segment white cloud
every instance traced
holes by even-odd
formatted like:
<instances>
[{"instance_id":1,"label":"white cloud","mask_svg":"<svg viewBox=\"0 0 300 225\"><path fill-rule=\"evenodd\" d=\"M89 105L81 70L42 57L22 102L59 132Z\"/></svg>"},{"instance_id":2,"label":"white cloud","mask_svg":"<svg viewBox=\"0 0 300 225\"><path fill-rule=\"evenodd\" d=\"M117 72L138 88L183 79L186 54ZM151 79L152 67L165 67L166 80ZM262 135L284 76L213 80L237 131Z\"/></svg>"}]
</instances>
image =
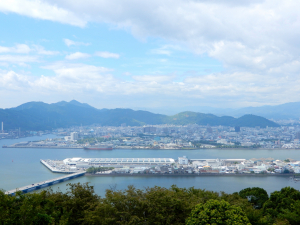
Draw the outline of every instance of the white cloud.
<instances>
[{"instance_id":1,"label":"white cloud","mask_svg":"<svg viewBox=\"0 0 300 225\"><path fill-rule=\"evenodd\" d=\"M69 60L83 59L86 58L90 57L90 55L86 53L76 52L74 53L73 53L69 55L68 54L65 58Z\"/></svg>"},{"instance_id":2,"label":"white cloud","mask_svg":"<svg viewBox=\"0 0 300 225\"><path fill-rule=\"evenodd\" d=\"M7 1L0 1L0 11L6 13L8 12L15 13L39 19L48 20L69 24L81 27L85 26L87 22L87 19L83 18L82 19L82 15L79 16L74 13L60 7L52 2L48 3L46 1L34 0L11 0Z\"/></svg>"},{"instance_id":3,"label":"white cloud","mask_svg":"<svg viewBox=\"0 0 300 225\"><path fill-rule=\"evenodd\" d=\"M148 2L133 0L127 0L120 2L116 0L88 0L84 1L56 0L46 1L13 0L8 3L4 1L0 4L0 11L13 12L37 18L52 20L79 26L83 26L88 22L103 22L111 24L117 28L123 29L130 29L134 36L144 38L150 36L159 37L188 46L192 52L201 54L206 53L223 62L228 67L250 70L268 70L281 63L285 63L290 60L297 60L300 49L298 42L300 35L298 31L300 27L300 17L298 10L300 5L299 1L264 0L248 1L241 3L237 1L203 1L167 0L163 1L155 0ZM169 50L157 49L155 54L171 54ZM67 46L75 44L73 40L65 39Z\"/></svg>"},{"instance_id":4,"label":"white cloud","mask_svg":"<svg viewBox=\"0 0 300 225\"><path fill-rule=\"evenodd\" d=\"M95 55L103 58L113 58L117 59L121 56L119 54L107 52L105 51L103 52L96 52Z\"/></svg>"},{"instance_id":5,"label":"white cloud","mask_svg":"<svg viewBox=\"0 0 300 225\"><path fill-rule=\"evenodd\" d=\"M42 55L55 55L59 53L58 51L51 51L45 50L43 46L37 45L33 45L33 48L30 48L28 45L24 44L16 44L16 45L12 47L0 46L0 53L12 53L23 54L36 53Z\"/></svg>"},{"instance_id":6,"label":"white cloud","mask_svg":"<svg viewBox=\"0 0 300 225\"><path fill-rule=\"evenodd\" d=\"M62 62L51 64L42 68L55 72L53 76L31 76L25 75L11 71L0 71L0 95L4 90L9 91L20 90L19 94L23 92L22 96L30 96L34 94L42 99L54 93L59 93L60 99L65 99L69 96L78 96L87 99L91 96L100 96L112 102L116 101L114 107L118 107L117 103L124 104L125 98L130 99L131 106L135 105L140 97L145 100L139 103L140 107L155 103L168 107L168 102L175 101L177 105L185 105L190 102L195 105L207 104L220 107L243 106L250 104L254 106L263 105L266 101L274 104L284 103L287 99L290 101L295 101L299 100L298 95L300 88L300 78L275 76L272 74L266 74L262 80L262 76L248 72L222 73L208 74L210 75L188 77L180 82L176 82L177 77L172 75L160 75L154 76L150 75L136 76L132 76L133 80L129 81L117 78L110 73L114 70L107 68L83 64L74 64Z\"/></svg>"},{"instance_id":7,"label":"white cloud","mask_svg":"<svg viewBox=\"0 0 300 225\"><path fill-rule=\"evenodd\" d=\"M57 51L53 51L45 50L44 47L43 47L39 45L34 45L35 50L37 54L44 55L55 55L60 53Z\"/></svg>"},{"instance_id":8,"label":"white cloud","mask_svg":"<svg viewBox=\"0 0 300 225\"><path fill-rule=\"evenodd\" d=\"M176 97L181 96L226 104L230 102L241 102L256 105L269 102L299 101L300 49L300 16L299 12L300 2L295 0L284 1L280 0L227 1L215 0L210 1L202 0L166 0L162 1L156 0L150 1L128 0L121 1L113 0L88 0L84 1L56 0L33 1L25 0L20 1L13 0L0 2L0 11L17 13L31 17L56 21L82 27L89 22L97 22L110 24L114 29L124 29L129 31L136 37L142 39L149 37L159 38L165 41L181 46L196 54L205 54L220 61L226 67L223 72L202 76L188 77L180 83L166 77L134 76L134 81L129 82L116 79L110 74L107 79L100 71L88 71L95 76L105 80L105 86L96 78L91 82L87 82L84 77L77 76L74 84L80 91L80 87L90 91L102 91L109 94L113 93L131 95L162 95ZM51 84L65 87L68 91L68 82L62 84L62 74L68 71L77 72L70 67L55 71L56 77L44 77L39 81L46 80ZM151 51L155 54L171 55L176 50L165 46ZM105 52L99 52L94 55L106 58L119 58L120 54ZM25 45L23 49L15 46L15 50L5 47L0 48L1 52L9 54L15 51L27 51ZM72 59L90 57L79 52L66 56ZM63 39L67 46L80 45L81 42ZM13 61L11 54L0 59L3 63ZM38 60L35 58L23 58L28 62ZM14 61L21 62L20 58ZM35 84L39 83L36 79Z\"/></svg>"},{"instance_id":9,"label":"white cloud","mask_svg":"<svg viewBox=\"0 0 300 225\"><path fill-rule=\"evenodd\" d=\"M39 60L40 59L36 56L20 55L0 55L0 61L2 62L13 63L20 64L18 63L33 62L38 62Z\"/></svg>"},{"instance_id":10,"label":"white cloud","mask_svg":"<svg viewBox=\"0 0 300 225\"><path fill-rule=\"evenodd\" d=\"M0 53L21 53L26 54L30 52L31 50L29 46L24 44L17 44L13 47L10 47L0 46Z\"/></svg>"},{"instance_id":11,"label":"white cloud","mask_svg":"<svg viewBox=\"0 0 300 225\"><path fill-rule=\"evenodd\" d=\"M0 72L0 85L2 92L3 90L8 91L24 90L28 90L31 88L31 84L30 77L25 75L19 74L13 71L7 71L9 72L1 71Z\"/></svg>"},{"instance_id":12,"label":"white cloud","mask_svg":"<svg viewBox=\"0 0 300 225\"><path fill-rule=\"evenodd\" d=\"M63 39L65 44L69 47L73 45L78 46L82 45L87 46L91 44L89 43L79 42L73 41L69 39Z\"/></svg>"},{"instance_id":13,"label":"white cloud","mask_svg":"<svg viewBox=\"0 0 300 225\"><path fill-rule=\"evenodd\" d=\"M168 76L160 75L162 76L154 75L156 76L150 75L144 75L142 76L132 76L133 79L137 81L144 82L160 83L170 81L174 79L174 76Z\"/></svg>"}]
</instances>

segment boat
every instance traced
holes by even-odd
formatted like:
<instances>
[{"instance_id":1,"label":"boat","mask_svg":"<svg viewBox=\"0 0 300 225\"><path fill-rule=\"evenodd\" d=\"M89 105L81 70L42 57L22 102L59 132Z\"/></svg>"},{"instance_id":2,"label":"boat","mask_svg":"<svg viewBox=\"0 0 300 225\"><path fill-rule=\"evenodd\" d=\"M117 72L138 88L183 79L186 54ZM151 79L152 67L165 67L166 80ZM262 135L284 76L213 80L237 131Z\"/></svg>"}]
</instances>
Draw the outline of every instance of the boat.
<instances>
[{"instance_id":1,"label":"boat","mask_svg":"<svg viewBox=\"0 0 300 225\"><path fill-rule=\"evenodd\" d=\"M113 147L112 146L108 146L102 145L104 146L96 146L88 147L84 147L84 150L113 150Z\"/></svg>"},{"instance_id":2,"label":"boat","mask_svg":"<svg viewBox=\"0 0 300 225\"><path fill-rule=\"evenodd\" d=\"M3 145L2 148L7 148L7 146L5 145Z\"/></svg>"}]
</instances>

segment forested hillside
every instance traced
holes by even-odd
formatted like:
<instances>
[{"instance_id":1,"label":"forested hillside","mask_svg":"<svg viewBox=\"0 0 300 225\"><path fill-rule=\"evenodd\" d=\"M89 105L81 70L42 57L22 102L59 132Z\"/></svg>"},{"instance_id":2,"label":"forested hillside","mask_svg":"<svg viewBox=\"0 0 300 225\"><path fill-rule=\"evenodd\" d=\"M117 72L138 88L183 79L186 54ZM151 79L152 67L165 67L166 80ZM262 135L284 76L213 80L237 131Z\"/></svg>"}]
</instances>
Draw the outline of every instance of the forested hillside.
<instances>
[{"instance_id":1,"label":"forested hillside","mask_svg":"<svg viewBox=\"0 0 300 225\"><path fill-rule=\"evenodd\" d=\"M162 115L140 110L136 111L129 109L97 109L91 106L73 100L70 102L60 102L51 104L47 104L42 102L32 102L26 103L15 108L5 109L0 109L0 122L4 121L5 129L15 129L20 128L24 130L50 130L54 128L85 125L98 124L104 126L119 126L124 123L130 126L155 125L162 124L170 124L181 125L194 124L215 126L216 125L253 127L257 126L264 127L275 127L279 125L260 116L251 115L247 115L237 118L227 116L219 117L211 114L207 114L191 112L184 112L171 116Z\"/></svg>"}]
</instances>

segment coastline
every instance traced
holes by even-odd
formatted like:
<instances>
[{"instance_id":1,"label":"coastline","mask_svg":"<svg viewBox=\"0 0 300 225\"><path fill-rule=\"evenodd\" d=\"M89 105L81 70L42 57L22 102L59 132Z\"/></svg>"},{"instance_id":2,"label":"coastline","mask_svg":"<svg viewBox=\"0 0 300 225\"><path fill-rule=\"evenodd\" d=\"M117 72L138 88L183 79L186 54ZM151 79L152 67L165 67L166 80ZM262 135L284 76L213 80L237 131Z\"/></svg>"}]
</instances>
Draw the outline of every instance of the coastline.
<instances>
[{"instance_id":1,"label":"coastline","mask_svg":"<svg viewBox=\"0 0 300 225\"><path fill-rule=\"evenodd\" d=\"M121 174L121 173L108 174L102 173L104 174L96 174L86 173L85 176L98 177L98 176L101 177L101 176L108 177L112 176L114 177L121 176L125 177L128 176L130 177L135 176L135 177L139 176L146 177L146 176L150 177L163 176L176 177L180 176L182 177L187 176L191 177L208 176L239 176L253 176L257 177L275 176L288 177L295 176L295 174L251 174L252 173L248 174L244 173L245 174L237 174L229 173L231 174L212 173L207 173L183 174L151 174L133 173L135 174L125 173Z\"/></svg>"},{"instance_id":2,"label":"coastline","mask_svg":"<svg viewBox=\"0 0 300 225\"><path fill-rule=\"evenodd\" d=\"M127 150L125 149L138 150L155 150L159 151L168 150L300 150L300 148L287 148L289 149L283 148L183 148L173 148L165 149L167 148L162 149L148 148L133 148L128 146L126 148L122 146L123 147L117 147L112 150L120 149L121 150L122 149ZM84 149L84 147L72 147L52 146L2 146L2 148L32 148L51 149ZM102 150L93 150L96 151L104 151Z\"/></svg>"}]
</instances>

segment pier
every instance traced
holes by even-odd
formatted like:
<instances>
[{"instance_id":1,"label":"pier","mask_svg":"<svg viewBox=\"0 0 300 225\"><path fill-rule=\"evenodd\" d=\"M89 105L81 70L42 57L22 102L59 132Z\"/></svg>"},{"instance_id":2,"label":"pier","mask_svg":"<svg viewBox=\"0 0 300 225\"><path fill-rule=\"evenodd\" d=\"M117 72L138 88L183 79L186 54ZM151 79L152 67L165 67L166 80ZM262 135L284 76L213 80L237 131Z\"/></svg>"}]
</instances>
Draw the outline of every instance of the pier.
<instances>
[{"instance_id":1,"label":"pier","mask_svg":"<svg viewBox=\"0 0 300 225\"><path fill-rule=\"evenodd\" d=\"M70 170L69 168L62 167L64 166L60 167L56 167L58 166L55 164L50 160L42 160L41 158L40 162L47 168L52 172L55 173L62 173L69 174L77 172L74 170ZM78 172L80 171L76 171Z\"/></svg>"},{"instance_id":2,"label":"pier","mask_svg":"<svg viewBox=\"0 0 300 225\"><path fill-rule=\"evenodd\" d=\"M5 192L5 194L14 196L17 191L21 191L22 193L26 193L37 190L43 188L59 183L69 180L85 175L85 172L77 172L79 173L74 173L60 177L44 181L36 183L22 187L18 188Z\"/></svg>"}]
</instances>

